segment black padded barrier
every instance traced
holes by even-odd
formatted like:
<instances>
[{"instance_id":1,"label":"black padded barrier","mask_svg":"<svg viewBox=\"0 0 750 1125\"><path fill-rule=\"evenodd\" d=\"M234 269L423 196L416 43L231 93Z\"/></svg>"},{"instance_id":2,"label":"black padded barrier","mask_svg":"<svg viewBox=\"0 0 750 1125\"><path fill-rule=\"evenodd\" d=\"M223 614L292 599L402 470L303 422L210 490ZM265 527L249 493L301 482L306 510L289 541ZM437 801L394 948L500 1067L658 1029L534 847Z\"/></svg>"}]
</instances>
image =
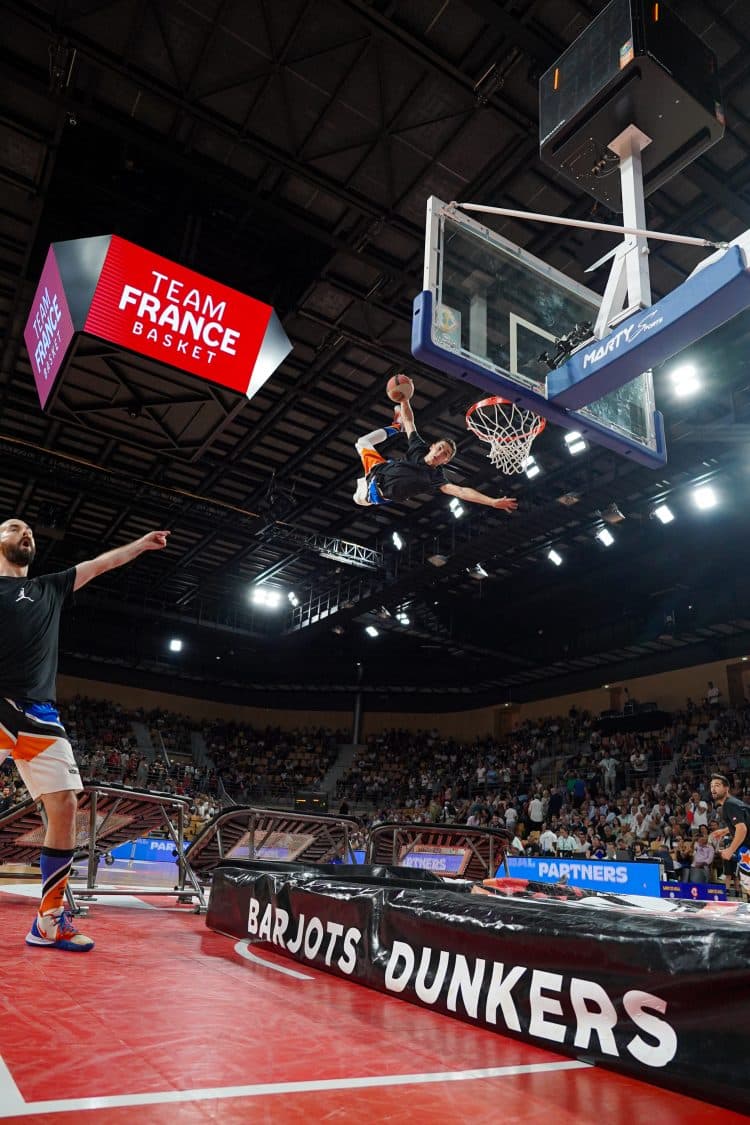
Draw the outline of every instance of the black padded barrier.
<instances>
[{"instance_id":1,"label":"black padded barrier","mask_svg":"<svg viewBox=\"0 0 750 1125\"><path fill-rule=\"evenodd\" d=\"M471 1023L733 1109L750 1112L750 1070L745 1066L750 1040L750 913L743 910L711 911L659 902L649 909L610 895L557 898L532 884L511 895L471 894L466 884L437 881L384 865L365 868L229 861L215 869L207 917L208 926L223 933L267 944L300 962Z\"/></svg>"}]
</instances>

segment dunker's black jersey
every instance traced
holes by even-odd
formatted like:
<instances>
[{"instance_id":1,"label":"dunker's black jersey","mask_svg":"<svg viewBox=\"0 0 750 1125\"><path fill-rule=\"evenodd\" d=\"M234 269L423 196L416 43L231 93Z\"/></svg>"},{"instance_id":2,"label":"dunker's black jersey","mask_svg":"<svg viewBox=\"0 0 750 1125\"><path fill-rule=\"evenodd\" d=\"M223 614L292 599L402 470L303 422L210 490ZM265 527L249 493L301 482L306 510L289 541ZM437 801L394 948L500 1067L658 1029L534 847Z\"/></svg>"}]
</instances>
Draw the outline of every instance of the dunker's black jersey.
<instances>
[{"instance_id":1,"label":"dunker's black jersey","mask_svg":"<svg viewBox=\"0 0 750 1125\"><path fill-rule=\"evenodd\" d=\"M76 571L72 569L35 578L0 577L0 696L16 700L55 701L59 622L63 602L73 588Z\"/></svg>"},{"instance_id":2,"label":"dunker's black jersey","mask_svg":"<svg viewBox=\"0 0 750 1125\"><path fill-rule=\"evenodd\" d=\"M431 447L414 431L409 438L406 458L401 460L389 460L374 469L378 488L386 499L394 501L403 501L424 492L438 489L447 482L442 466L430 467L424 461L424 457Z\"/></svg>"}]
</instances>

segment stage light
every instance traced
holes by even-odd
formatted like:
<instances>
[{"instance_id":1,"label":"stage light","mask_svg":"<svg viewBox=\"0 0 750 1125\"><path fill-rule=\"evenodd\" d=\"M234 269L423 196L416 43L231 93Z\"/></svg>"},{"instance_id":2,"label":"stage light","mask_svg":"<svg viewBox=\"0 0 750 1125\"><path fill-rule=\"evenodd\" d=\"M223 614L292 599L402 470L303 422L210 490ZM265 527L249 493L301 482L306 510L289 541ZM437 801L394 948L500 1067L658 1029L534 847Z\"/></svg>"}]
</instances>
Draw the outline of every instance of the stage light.
<instances>
[{"instance_id":1,"label":"stage light","mask_svg":"<svg viewBox=\"0 0 750 1125\"><path fill-rule=\"evenodd\" d=\"M379 631L376 627L372 625L368 625L365 629L366 634L371 637L375 637L379 635Z\"/></svg>"},{"instance_id":2,"label":"stage light","mask_svg":"<svg viewBox=\"0 0 750 1125\"><path fill-rule=\"evenodd\" d=\"M440 553L436 553L427 557L428 562L435 567L440 567L445 566L448 560L446 556Z\"/></svg>"},{"instance_id":3,"label":"stage light","mask_svg":"<svg viewBox=\"0 0 750 1125\"><path fill-rule=\"evenodd\" d=\"M261 585L253 588L251 594L253 604L270 608L276 608L280 605L281 597L279 591L270 589Z\"/></svg>"},{"instance_id":4,"label":"stage light","mask_svg":"<svg viewBox=\"0 0 750 1125\"><path fill-rule=\"evenodd\" d=\"M588 444L582 436L580 432L576 431L571 431L565 435L564 439L570 454L574 456L579 454L588 448Z\"/></svg>"},{"instance_id":5,"label":"stage light","mask_svg":"<svg viewBox=\"0 0 750 1125\"><path fill-rule=\"evenodd\" d=\"M699 510L708 510L716 506L718 500L715 492L711 486L706 485L696 489L693 494L694 501Z\"/></svg>"},{"instance_id":6,"label":"stage light","mask_svg":"<svg viewBox=\"0 0 750 1125\"><path fill-rule=\"evenodd\" d=\"M614 537L611 533L608 528L605 527L600 529L596 533L596 538L606 547L610 546L615 542Z\"/></svg>"},{"instance_id":7,"label":"stage light","mask_svg":"<svg viewBox=\"0 0 750 1125\"><path fill-rule=\"evenodd\" d=\"M178 638L173 638L169 640L169 651L174 652L178 652L182 651L183 647L183 641Z\"/></svg>"},{"instance_id":8,"label":"stage light","mask_svg":"<svg viewBox=\"0 0 750 1125\"><path fill-rule=\"evenodd\" d=\"M620 510L615 502L613 502L598 513L605 523L612 525L622 522L626 518Z\"/></svg>"},{"instance_id":9,"label":"stage light","mask_svg":"<svg viewBox=\"0 0 750 1125\"><path fill-rule=\"evenodd\" d=\"M488 572L478 563L472 567L466 568L466 572L475 580L482 580L488 577Z\"/></svg>"},{"instance_id":10,"label":"stage light","mask_svg":"<svg viewBox=\"0 0 750 1125\"><path fill-rule=\"evenodd\" d=\"M464 513L464 509L461 504L458 498L454 497L450 500L449 507L456 519L461 518Z\"/></svg>"},{"instance_id":11,"label":"stage light","mask_svg":"<svg viewBox=\"0 0 750 1125\"><path fill-rule=\"evenodd\" d=\"M653 509L652 516L655 518L661 523L665 525L671 523L675 518L674 514L666 504L662 504Z\"/></svg>"},{"instance_id":12,"label":"stage light","mask_svg":"<svg viewBox=\"0 0 750 1125\"><path fill-rule=\"evenodd\" d=\"M397 530L392 533L392 541L397 550L402 550L404 546L404 541Z\"/></svg>"},{"instance_id":13,"label":"stage light","mask_svg":"<svg viewBox=\"0 0 750 1125\"><path fill-rule=\"evenodd\" d=\"M298 597L294 591L289 591L287 596L289 601L293 607L297 607L300 603Z\"/></svg>"},{"instance_id":14,"label":"stage light","mask_svg":"<svg viewBox=\"0 0 750 1125\"><path fill-rule=\"evenodd\" d=\"M410 623L410 620L408 616L405 612L401 611L397 613L396 618L399 623L407 627Z\"/></svg>"},{"instance_id":15,"label":"stage light","mask_svg":"<svg viewBox=\"0 0 750 1125\"><path fill-rule=\"evenodd\" d=\"M697 392L700 388L701 384L697 377L697 372L695 367L691 364L683 364L673 370L670 374L673 386L674 394L678 397L687 397Z\"/></svg>"},{"instance_id":16,"label":"stage light","mask_svg":"<svg viewBox=\"0 0 750 1125\"><path fill-rule=\"evenodd\" d=\"M524 467L525 473L528 479L533 479L541 473L541 468L533 455L529 455L526 460Z\"/></svg>"},{"instance_id":17,"label":"stage light","mask_svg":"<svg viewBox=\"0 0 750 1125\"><path fill-rule=\"evenodd\" d=\"M554 548L549 550L547 557L554 565L559 567L563 561L562 557Z\"/></svg>"}]
</instances>

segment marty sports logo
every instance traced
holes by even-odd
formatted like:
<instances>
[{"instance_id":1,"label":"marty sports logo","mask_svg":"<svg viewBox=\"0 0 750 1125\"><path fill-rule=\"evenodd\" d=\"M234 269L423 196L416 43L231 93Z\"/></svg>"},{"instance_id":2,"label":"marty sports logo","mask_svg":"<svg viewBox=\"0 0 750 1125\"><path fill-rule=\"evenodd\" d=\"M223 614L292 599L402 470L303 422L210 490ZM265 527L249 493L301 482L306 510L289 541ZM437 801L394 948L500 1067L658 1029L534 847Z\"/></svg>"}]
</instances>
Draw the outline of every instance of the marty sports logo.
<instances>
[{"instance_id":1,"label":"marty sports logo","mask_svg":"<svg viewBox=\"0 0 750 1125\"><path fill-rule=\"evenodd\" d=\"M587 351L583 358L583 369L591 368L602 360L618 352L622 345L631 345L642 335L649 333L663 324L663 318L659 313L658 308L650 308L642 318L637 322L612 333L605 341Z\"/></svg>"},{"instance_id":2,"label":"marty sports logo","mask_svg":"<svg viewBox=\"0 0 750 1125\"><path fill-rule=\"evenodd\" d=\"M15 598L16 604L24 600L28 601L33 603L36 600L31 598L25 594L25 587L21 587L16 599Z\"/></svg>"}]
</instances>

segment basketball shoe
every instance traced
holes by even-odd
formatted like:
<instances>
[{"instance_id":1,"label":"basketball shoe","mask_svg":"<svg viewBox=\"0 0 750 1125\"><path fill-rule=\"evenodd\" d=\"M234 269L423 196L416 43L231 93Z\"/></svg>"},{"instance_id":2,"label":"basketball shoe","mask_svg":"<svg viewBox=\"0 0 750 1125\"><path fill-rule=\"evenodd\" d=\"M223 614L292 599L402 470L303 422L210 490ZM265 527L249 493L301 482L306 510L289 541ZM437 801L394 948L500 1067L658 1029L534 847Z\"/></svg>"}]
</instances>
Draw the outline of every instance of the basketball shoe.
<instances>
[{"instance_id":1,"label":"basketball shoe","mask_svg":"<svg viewBox=\"0 0 750 1125\"><path fill-rule=\"evenodd\" d=\"M356 489L353 495L353 499L356 504L362 506L370 506L371 502L368 497L368 483L366 477L359 477L357 481Z\"/></svg>"},{"instance_id":2,"label":"basketball shoe","mask_svg":"<svg viewBox=\"0 0 750 1125\"><path fill-rule=\"evenodd\" d=\"M73 923L71 915L67 910L61 908L41 915L37 914L25 940L28 945L49 947L69 951L87 952L94 948L94 941L79 932Z\"/></svg>"}]
</instances>

